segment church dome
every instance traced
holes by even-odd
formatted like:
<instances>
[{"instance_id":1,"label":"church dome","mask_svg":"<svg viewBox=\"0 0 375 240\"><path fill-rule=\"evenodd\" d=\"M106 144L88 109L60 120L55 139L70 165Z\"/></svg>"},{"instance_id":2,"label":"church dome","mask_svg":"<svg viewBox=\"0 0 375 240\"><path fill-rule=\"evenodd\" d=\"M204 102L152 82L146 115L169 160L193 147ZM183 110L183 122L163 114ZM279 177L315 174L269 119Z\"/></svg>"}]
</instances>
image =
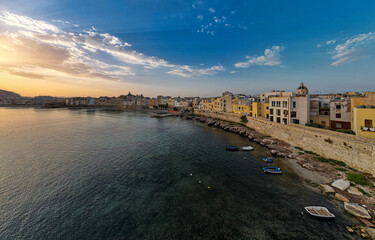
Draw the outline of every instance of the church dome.
<instances>
[{"instance_id":1,"label":"church dome","mask_svg":"<svg viewBox=\"0 0 375 240\"><path fill-rule=\"evenodd\" d=\"M299 87L297 89L296 93L299 94L308 94L308 90L306 86L302 83L301 83Z\"/></svg>"}]
</instances>

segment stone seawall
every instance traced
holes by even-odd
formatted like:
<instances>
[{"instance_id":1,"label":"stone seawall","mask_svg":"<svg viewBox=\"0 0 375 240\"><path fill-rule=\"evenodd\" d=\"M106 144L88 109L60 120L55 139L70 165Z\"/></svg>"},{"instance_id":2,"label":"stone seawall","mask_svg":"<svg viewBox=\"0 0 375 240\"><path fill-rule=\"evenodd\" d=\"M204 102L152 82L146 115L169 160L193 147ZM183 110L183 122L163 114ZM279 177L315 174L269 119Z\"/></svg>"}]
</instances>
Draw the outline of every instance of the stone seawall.
<instances>
[{"instance_id":1,"label":"stone seawall","mask_svg":"<svg viewBox=\"0 0 375 240\"><path fill-rule=\"evenodd\" d=\"M314 152L325 157L343 161L349 166L370 174L375 175L375 140L357 136L321 129L312 128L299 125L284 125L257 118L247 117L248 121L247 126L263 134L271 136L278 139L289 143L294 146L300 147L306 150ZM238 123L240 123L240 115L229 113L217 113L200 110L195 110L195 114L211 118Z\"/></svg>"}]
</instances>

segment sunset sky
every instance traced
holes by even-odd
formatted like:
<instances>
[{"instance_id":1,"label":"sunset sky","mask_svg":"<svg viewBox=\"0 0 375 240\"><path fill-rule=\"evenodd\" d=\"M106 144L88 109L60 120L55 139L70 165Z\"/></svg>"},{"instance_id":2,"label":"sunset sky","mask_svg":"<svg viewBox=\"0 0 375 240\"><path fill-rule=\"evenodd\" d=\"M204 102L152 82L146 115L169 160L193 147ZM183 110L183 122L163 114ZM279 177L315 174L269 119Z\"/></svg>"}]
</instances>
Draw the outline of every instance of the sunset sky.
<instances>
[{"instance_id":1,"label":"sunset sky","mask_svg":"<svg viewBox=\"0 0 375 240\"><path fill-rule=\"evenodd\" d=\"M25 96L45 95L62 96L117 96L130 91L148 96L165 95L180 96L215 96L226 90L238 93L253 94L275 89L290 91L295 89L303 81L312 93L323 93L353 91L374 91L375 73L375 1L231 1L199 1L177 0L154 1L132 0L125 1L69 0L64 1L56 0L41 1L27 0L0 1L0 89L13 91Z\"/></svg>"}]
</instances>

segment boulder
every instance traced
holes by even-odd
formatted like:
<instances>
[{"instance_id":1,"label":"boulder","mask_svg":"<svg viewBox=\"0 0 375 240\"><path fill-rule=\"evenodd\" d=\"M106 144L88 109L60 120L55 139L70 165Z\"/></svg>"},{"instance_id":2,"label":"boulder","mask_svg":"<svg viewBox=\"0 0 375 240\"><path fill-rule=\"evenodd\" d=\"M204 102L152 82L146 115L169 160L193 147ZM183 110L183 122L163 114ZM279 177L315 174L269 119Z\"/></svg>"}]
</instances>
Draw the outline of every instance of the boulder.
<instances>
[{"instance_id":1,"label":"boulder","mask_svg":"<svg viewBox=\"0 0 375 240\"><path fill-rule=\"evenodd\" d=\"M347 212L357 217L359 217L367 219L371 219L371 217L367 210L364 208L356 204L351 203L347 202L344 202L344 207Z\"/></svg>"},{"instance_id":2,"label":"boulder","mask_svg":"<svg viewBox=\"0 0 375 240\"><path fill-rule=\"evenodd\" d=\"M375 229L368 227L365 228L367 233L370 237L371 239L375 239Z\"/></svg>"},{"instance_id":3,"label":"boulder","mask_svg":"<svg viewBox=\"0 0 375 240\"><path fill-rule=\"evenodd\" d=\"M301 167L303 167L311 171L315 170L315 168L313 164L309 163L305 163L301 165L303 166Z\"/></svg>"},{"instance_id":4,"label":"boulder","mask_svg":"<svg viewBox=\"0 0 375 240\"><path fill-rule=\"evenodd\" d=\"M332 186L344 191L345 190L348 188L349 188L350 184L350 182L346 180L342 179L340 179L335 181L331 184Z\"/></svg>"},{"instance_id":5,"label":"boulder","mask_svg":"<svg viewBox=\"0 0 375 240\"><path fill-rule=\"evenodd\" d=\"M345 197L342 195L338 193L335 194L335 199L343 202L349 202L349 200Z\"/></svg>"},{"instance_id":6,"label":"boulder","mask_svg":"<svg viewBox=\"0 0 375 240\"><path fill-rule=\"evenodd\" d=\"M358 190L357 188L351 186L347 189L348 193L353 194L359 196L363 196L363 193Z\"/></svg>"},{"instance_id":7,"label":"boulder","mask_svg":"<svg viewBox=\"0 0 375 240\"><path fill-rule=\"evenodd\" d=\"M320 184L318 187L322 192L327 194L331 193L335 193L335 190L331 187L328 185L324 184Z\"/></svg>"}]
</instances>

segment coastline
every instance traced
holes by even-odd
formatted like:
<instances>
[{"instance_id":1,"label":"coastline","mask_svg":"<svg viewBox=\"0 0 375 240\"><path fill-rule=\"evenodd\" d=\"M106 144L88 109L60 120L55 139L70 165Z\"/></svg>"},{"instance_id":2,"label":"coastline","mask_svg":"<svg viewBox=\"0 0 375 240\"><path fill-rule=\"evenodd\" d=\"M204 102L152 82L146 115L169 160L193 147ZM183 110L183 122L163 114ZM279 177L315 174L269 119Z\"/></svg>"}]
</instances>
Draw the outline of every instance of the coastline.
<instances>
[{"instance_id":1,"label":"coastline","mask_svg":"<svg viewBox=\"0 0 375 240\"><path fill-rule=\"evenodd\" d=\"M350 181L350 189L358 191L349 193L347 189L339 189L331 184L339 179L347 180L347 172L353 172L366 175L344 164L340 161L332 162L328 161L324 161L322 157L313 152L305 151L301 148L295 147L286 142L267 136L245 126L240 124L207 117L194 114L181 112L172 116L184 118L188 120L195 120L207 124L208 126L220 128L226 131L238 134L249 139L249 140L269 149L272 155L280 158L286 164L303 180L306 185L311 187L315 191L321 192L325 196L330 199L339 203L342 210L352 214L352 217L358 217L362 222L361 218L346 210L346 203L352 203L357 204L368 212L371 218L374 224L375 212L375 191L373 187L358 185ZM359 226L347 226L348 231L356 232L359 237L375 239L375 231L366 223L367 227ZM334 191L327 191L326 186L327 186Z\"/></svg>"}]
</instances>

